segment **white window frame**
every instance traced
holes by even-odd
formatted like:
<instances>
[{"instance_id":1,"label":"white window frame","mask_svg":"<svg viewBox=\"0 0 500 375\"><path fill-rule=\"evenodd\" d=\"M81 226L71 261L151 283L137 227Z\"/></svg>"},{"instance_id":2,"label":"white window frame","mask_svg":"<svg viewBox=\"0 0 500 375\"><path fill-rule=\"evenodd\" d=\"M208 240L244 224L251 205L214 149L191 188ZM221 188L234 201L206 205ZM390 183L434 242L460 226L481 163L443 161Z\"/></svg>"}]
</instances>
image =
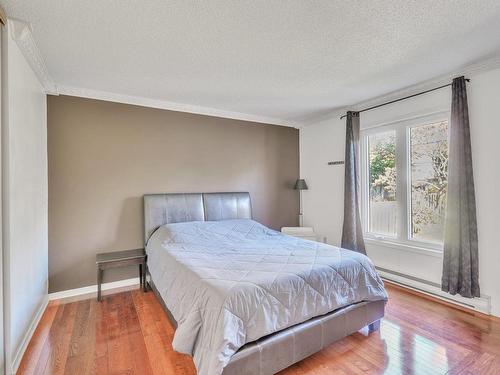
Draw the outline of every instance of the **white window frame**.
<instances>
[{"instance_id":1,"label":"white window frame","mask_svg":"<svg viewBox=\"0 0 500 375\"><path fill-rule=\"evenodd\" d=\"M397 246L401 249L409 249L426 250L440 253L443 249L443 244L416 240L411 238L411 218L409 212L411 208L411 171L410 148L410 131L412 127L421 126L443 121L450 121L450 111L441 111L435 113L363 128L360 135L360 155L361 161L360 165L361 199L361 213L364 238L369 242L384 244L388 246ZM396 169L397 173L396 190L397 212L397 233L396 237L369 232L369 184L368 139L370 135L390 131L395 131L396 137Z\"/></svg>"}]
</instances>

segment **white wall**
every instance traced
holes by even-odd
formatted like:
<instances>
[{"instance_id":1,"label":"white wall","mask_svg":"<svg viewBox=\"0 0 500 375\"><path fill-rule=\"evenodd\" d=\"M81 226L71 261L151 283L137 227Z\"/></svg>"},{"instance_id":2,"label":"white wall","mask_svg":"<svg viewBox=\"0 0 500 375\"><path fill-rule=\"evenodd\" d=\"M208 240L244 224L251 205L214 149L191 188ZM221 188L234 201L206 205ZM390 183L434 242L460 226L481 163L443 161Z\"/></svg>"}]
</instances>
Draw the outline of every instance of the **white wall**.
<instances>
[{"instance_id":1,"label":"white wall","mask_svg":"<svg viewBox=\"0 0 500 375\"><path fill-rule=\"evenodd\" d=\"M495 70L467 75L472 79L468 86L469 108L477 206L480 262L480 284L482 293L491 297L493 315L500 316L500 280L497 275L500 264L500 246L497 235L500 222L500 171L498 153L500 149L500 120L497 113L500 100L500 68ZM343 165L329 167L326 162L334 160L344 160L345 134L345 120L338 119L343 112L334 113L329 119L301 128L300 135L301 174L311 189L303 193L304 209L304 224L313 226L321 238L326 237L330 244L340 245L343 216L343 190L344 170ZM442 256L425 252L411 252L395 247L384 247L367 244L367 253L378 266L440 284L441 276ZM451 88L438 91L363 113L360 119L362 128L449 109L451 105Z\"/></svg>"},{"instance_id":2,"label":"white wall","mask_svg":"<svg viewBox=\"0 0 500 375\"><path fill-rule=\"evenodd\" d=\"M4 59L6 72L4 76L4 113L2 146L3 188L3 223L5 272L6 330L6 365L8 370L23 346L25 335L30 329L32 321L46 301L48 273L47 261L48 257L47 248L47 138L46 115L46 95L36 76L28 64L11 35L11 30L3 40L6 54Z\"/></svg>"},{"instance_id":3,"label":"white wall","mask_svg":"<svg viewBox=\"0 0 500 375\"><path fill-rule=\"evenodd\" d=\"M0 374L5 374L4 345L4 297L3 286L4 284L3 279L4 275L3 268L4 263L3 262L3 228L0 228L0 243L2 244L0 248L0 306L1 304L0 313ZM0 90L0 126L4 120L1 116L3 113L3 105L2 98L3 86ZM3 38L4 40L3 34L6 32L3 24L0 24L0 51L2 50ZM0 166L2 158L1 153L2 147L1 143L2 135L0 131ZM0 196L2 195L2 191L3 187L1 183L2 179L0 171ZM3 59L0 57L0 72L3 71L2 67L4 63ZM0 73L0 88L4 78ZM0 202L0 213L3 211L2 202ZM0 215L0 226L2 226L2 215Z\"/></svg>"}]
</instances>

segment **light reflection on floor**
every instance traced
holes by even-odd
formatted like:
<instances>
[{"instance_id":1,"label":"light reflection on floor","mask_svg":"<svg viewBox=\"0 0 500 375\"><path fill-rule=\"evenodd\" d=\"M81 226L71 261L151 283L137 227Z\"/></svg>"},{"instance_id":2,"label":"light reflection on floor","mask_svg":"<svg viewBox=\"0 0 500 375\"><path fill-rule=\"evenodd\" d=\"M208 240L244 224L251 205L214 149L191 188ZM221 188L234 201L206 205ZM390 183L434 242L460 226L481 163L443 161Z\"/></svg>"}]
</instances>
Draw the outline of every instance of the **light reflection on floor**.
<instances>
[{"instance_id":1,"label":"light reflection on floor","mask_svg":"<svg viewBox=\"0 0 500 375\"><path fill-rule=\"evenodd\" d=\"M446 348L418 334L405 332L398 325L393 323L389 319L384 319L381 325L380 338L383 342L387 356L387 366L382 374L445 374L449 371L447 353Z\"/></svg>"}]
</instances>

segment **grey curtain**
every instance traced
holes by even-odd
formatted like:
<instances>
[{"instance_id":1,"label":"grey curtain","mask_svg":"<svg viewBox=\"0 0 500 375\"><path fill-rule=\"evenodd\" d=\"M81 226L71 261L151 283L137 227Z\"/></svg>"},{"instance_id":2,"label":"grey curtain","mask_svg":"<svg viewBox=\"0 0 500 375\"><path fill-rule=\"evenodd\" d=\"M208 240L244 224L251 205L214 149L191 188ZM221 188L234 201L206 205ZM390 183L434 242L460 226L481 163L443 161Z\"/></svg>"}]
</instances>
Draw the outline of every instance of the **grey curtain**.
<instances>
[{"instance_id":1,"label":"grey curtain","mask_svg":"<svg viewBox=\"0 0 500 375\"><path fill-rule=\"evenodd\" d=\"M344 216L342 236L341 247L366 254L360 216L360 206L359 202L360 194L359 169L359 150L360 134L359 113L348 111L346 118L346 135L345 158L345 178L344 201Z\"/></svg>"},{"instance_id":2,"label":"grey curtain","mask_svg":"<svg viewBox=\"0 0 500 375\"><path fill-rule=\"evenodd\" d=\"M458 294L470 298L480 296L478 269L478 242L476 216L475 193L473 175L466 83L464 77L454 78L452 85L452 100L450 132L448 172L448 185L444 242L444 257L442 281L442 290L454 295Z\"/></svg>"}]
</instances>

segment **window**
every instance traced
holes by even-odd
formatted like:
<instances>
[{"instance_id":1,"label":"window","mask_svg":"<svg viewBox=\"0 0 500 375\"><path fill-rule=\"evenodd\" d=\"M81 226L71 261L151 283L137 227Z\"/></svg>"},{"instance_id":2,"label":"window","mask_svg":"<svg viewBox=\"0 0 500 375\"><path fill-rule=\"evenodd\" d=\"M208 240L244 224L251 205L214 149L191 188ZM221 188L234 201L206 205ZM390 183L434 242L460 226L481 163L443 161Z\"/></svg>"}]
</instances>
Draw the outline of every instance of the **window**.
<instances>
[{"instance_id":1,"label":"window","mask_svg":"<svg viewBox=\"0 0 500 375\"><path fill-rule=\"evenodd\" d=\"M365 237L385 240L435 249L442 248L447 185L448 147L448 121L445 114L421 119L402 122L369 129L362 131L362 206Z\"/></svg>"}]
</instances>

